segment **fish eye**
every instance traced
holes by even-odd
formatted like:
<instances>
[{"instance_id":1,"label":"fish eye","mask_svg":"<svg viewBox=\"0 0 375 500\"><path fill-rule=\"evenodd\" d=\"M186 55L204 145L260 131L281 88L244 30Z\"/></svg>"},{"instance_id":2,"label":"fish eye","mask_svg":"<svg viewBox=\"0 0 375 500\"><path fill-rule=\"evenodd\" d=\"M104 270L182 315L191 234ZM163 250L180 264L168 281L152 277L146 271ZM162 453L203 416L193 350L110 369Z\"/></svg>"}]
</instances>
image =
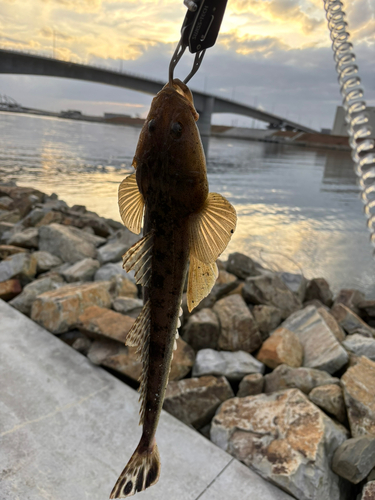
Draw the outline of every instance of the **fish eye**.
<instances>
[{"instance_id":1,"label":"fish eye","mask_svg":"<svg viewBox=\"0 0 375 500\"><path fill-rule=\"evenodd\" d=\"M148 128L149 132L153 132L156 128L155 119L151 119L148 123Z\"/></svg>"},{"instance_id":2,"label":"fish eye","mask_svg":"<svg viewBox=\"0 0 375 500\"><path fill-rule=\"evenodd\" d=\"M177 139L181 137L182 131L182 126L180 122L176 122L172 124L171 129L171 133L173 137Z\"/></svg>"}]
</instances>

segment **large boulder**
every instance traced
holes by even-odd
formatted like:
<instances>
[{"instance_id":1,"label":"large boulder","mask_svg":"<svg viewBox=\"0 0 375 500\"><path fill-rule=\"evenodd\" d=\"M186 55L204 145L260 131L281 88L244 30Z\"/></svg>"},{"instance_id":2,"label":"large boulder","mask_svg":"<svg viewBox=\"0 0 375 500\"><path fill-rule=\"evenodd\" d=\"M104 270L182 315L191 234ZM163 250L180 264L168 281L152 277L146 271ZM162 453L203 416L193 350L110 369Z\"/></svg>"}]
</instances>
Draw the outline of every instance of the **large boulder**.
<instances>
[{"instance_id":1,"label":"large boulder","mask_svg":"<svg viewBox=\"0 0 375 500\"><path fill-rule=\"evenodd\" d=\"M216 313L211 309L205 308L190 316L183 328L182 333L184 340L190 344L193 349L197 350L208 348L213 349L217 348L220 331L220 324Z\"/></svg>"},{"instance_id":2,"label":"large boulder","mask_svg":"<svg viewBox=\"0 0 375 500\"><path fill-rule=\"evenodd\" d=\"M66 285L56 290L46 292L38 296L32 305L31 318L43 327L55 334L67 332L77 325L79 317L85 309L93 305L104 307L110 307L111 303L111 297L108 291L110 284L107 282L94 282L96 283L72 284Z\"/></svg>"},{"instance_id":3,"label":"large boulder","mask_svg":"<svg viewBox=\"0 0 375 500\"><path fill-rule=\"evenodd\" d=\"M175 382L171 382L168 384L163 407L167 411L183 422L192 425L198 429L209 423L214 415L216 410L223 401L233 397L233 392L227 380L223 377L217 378L210 375L205 377L186 379Z\"/></svg>"},{"instance_id":4,"label":"large boulder","mask_svg":"<svg viewBox=\"0 0 375 500\"><path fill-rule=\"evenodd\" d=\"M221 330L218 342L218 346L221 350L234 351L240 350L252 352L259 348L262 342L261 336L254 319L248 308L240 295L235 294L224 298L218 301L215 305L213 309L220 321L221 326Z\"/></svg>"},{"instance_id":5,"label":"large boulder","mask_svg":"<svg viewBox=\"0 0 375 500\"><path fill-rule=\"evenodd\" d=\"M281 278L281 277L275 274L266 274L254 277L250 277L246 279L242 292L245 302L257 305L260 304L269 305L277 307L281 310L282 318L286 318L295 311L301 308L301 303L294 293L291 291Z\"/></svg>"},{"instance_id":6,"label":"large boulder","mask_svg":"<svg viewBox=\"0 0 375 500\"><path fill-rule=\"evenodd\" d=\"M193 377L198 377L207 375L224 376L231 381L239 381L246 375L252 373L264 373L265 368L264 365L248 353L243 351L232 352L224 351L219 352L212 349L203 349L198 351L193 369Z\"/></svg>"},{"instance_id":7,"label":"large boulder","mask_svg":"<svg viewBox=\"0 0 375 500\"><path fill-rule=\"evenodd\" d=\"M295 388L270 395L264 394L242 398L233 398L223 403L212 422L211 429L211 440L216 444L269 480L300 500L341 500L350 498L345 491L340 491L340 479L332 470L330 466L333 454L337 447L347 439L347 433L343 427L336 424L312 403L308 399L303 393Z\"/></svg>"},{"instance_id":8,"label":"large boulder","mask_svg":"<svg viewBox=\"0 0 375 500\"><path fill-rule=\"evenodd\" d=\"M344 395L352 436L357 437L367 434L371 435L375 437L375 362L363 356L357 360L355 365L350 367L344 374L341 379L341 383L344 391Z\"/></svg>"},{"instance_id":9,"label":"large boulder","mask_svg":"<svg viewBox=\"0 0 375 500\"><path fill-rule=\"evenodd\" d=\"M73 231L67 226L54 223L52 224L40 227L39 232L39 250L46 251L58 257L65 262L74 263L88 257L94 259L97 253L95 245L87 240L85 236L88 234L83 231L77 232L78 230Z\"/></svg>"},{"instance_id":10,"label":"large boulder","mask_svg":"<svg viewBox=\"0 0 375 500\"><path fill-rule=\"evenodd\" d=\"M289 317L281 326L294 332L298 337L304 351L304 357L303 366L327 371L329 373L334 373L344 366L348 361L348 355L346 351L340 344L332 331L314 306L309 306L304 309L296 312Z\"/></svg>"},{"instance_id":11,"label":"large boulder","mask_svg":"<svg viewBox=\"0 0 375 500\"><path fill-rule=\"evenodd\" d=\"M297 368L302 365L303 357L303 349L296 334L293 332L285 328L279 328L273 332L273 333L263 344L256 358L268 367L273 369L282 364L285 364L292 367Z\"/></svg>"},{"instance_id":12,"label":"large boulder","mask_svg":"<svg viewBox=\"0 0 375 500\"><path fill-rule=\"evenodd\" d=\"M286 365L280 365L272 372L266 375L265 376L265 381L264 392L269 393L289 388L297 388L306 394L309 394L314 387L330 384L339 384L339 379L330 376L327 372L310 368L301 367L299 368L293 368Z\"/></svg>"}]
</instances>

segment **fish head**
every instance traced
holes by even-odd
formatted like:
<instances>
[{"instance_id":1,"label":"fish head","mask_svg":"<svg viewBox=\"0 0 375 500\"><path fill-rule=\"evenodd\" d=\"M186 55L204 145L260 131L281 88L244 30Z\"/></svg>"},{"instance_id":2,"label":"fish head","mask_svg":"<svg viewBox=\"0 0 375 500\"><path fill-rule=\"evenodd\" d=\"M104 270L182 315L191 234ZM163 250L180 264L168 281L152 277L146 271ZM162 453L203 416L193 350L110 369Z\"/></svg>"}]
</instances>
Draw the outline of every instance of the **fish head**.
<instances>
[{"instance_id":1,"label":"fish head","mask_svg":"<svg viewBox=\"0 0 375 500\"><path fill-rule=\"evenodd\" d=\"M199 117L194 105L192 93L186 85L176 78L171 84L167 84L153 99L149 113L141 132L134 159L133 165L137 172L137 184L147 204L148 199L157 193L159 197L164 195L168 197L177 209L181 208L180 215L193 212L202 206L208 194L208 188L205 157L198 129L196 123Z\"/></svg>"}]
</instances>

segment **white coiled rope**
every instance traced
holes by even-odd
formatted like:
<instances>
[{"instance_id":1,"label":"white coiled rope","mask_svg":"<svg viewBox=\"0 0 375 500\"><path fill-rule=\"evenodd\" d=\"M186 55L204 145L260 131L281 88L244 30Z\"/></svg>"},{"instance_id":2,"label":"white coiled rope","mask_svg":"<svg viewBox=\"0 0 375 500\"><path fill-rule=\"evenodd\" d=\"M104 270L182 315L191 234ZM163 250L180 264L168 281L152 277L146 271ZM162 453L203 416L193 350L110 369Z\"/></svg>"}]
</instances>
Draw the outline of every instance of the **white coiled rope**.
<instances>
[{"instance_id":1,"label":"white coiled rope","mask_svg":"<svg viewBox=\"0 0 375 500\"><path fill-rule=\"evenodd\" d=\"M367 226L371 234L370 241L375 248L375 149L374 141L370 138L372 133L364 99L364 92L358 72L358 67L355 63L356 58L353 52L353 46L349 41L348 25L346 21L342 2L338 0L324 0L324 6L328 22L338 77L345 113L345 118L348 125L349 143L352 150L352 157L355 164L355 171L359 179L359 184L361 191L361 198L365 206L364 211L367 218Z\"/></svg>"}]
</instances>

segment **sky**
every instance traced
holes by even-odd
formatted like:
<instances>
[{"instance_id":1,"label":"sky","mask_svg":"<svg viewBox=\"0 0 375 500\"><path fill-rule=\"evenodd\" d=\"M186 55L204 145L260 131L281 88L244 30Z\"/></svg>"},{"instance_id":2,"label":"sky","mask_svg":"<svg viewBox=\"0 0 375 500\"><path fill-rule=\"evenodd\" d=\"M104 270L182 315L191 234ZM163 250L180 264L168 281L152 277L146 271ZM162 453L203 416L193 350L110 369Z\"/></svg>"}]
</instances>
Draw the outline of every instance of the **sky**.
<instances>
[{"instance_id":1,"label":"sky","mask_svg":"<svg viewBox=\"0 0 375 500\"><path fill-rule=\"evenodd\" d=\"M341 100L322 0L229 0L217 44L207 51L199 71L189 84L192 89L203 90L249 104L317 129L332 127L335 111ZM166 81L169 62L178 40L186 8L180 0L0 0L0 48L28 51L75 62L104 66L111 69L127 71ZM129 90L104 85L59 78L18 75L0 75L0 94L9 95L25 106L55 111L66 109L77 109L89 114L100 115L107 111L146 117L152 96ZM346 0L344 7L368 105L375 105L375 2L371 0ZM243 126L265 126L245 117L221 114L213 116L213 123ZM190 70L194 56L186 52L176 69L175 76L184 78Z\"/></svg>"}]
</instances>

